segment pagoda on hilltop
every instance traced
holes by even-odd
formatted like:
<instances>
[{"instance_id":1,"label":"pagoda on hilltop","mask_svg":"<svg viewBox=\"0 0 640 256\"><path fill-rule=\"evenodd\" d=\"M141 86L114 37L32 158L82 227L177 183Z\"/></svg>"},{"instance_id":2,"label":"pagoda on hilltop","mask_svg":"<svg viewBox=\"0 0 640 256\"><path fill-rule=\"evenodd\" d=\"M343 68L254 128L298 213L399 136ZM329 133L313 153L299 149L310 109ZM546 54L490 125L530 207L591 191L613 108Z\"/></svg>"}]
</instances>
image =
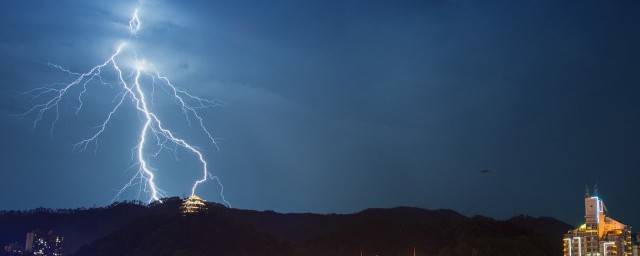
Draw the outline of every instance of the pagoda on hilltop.
<instances>
[{"instance_id":1,"label":"pagoda on hilltop","mask_svg":"<svg viewBox=\"0 0 640 256\"><path fill-rule=\"evenodd\" d=\"M180 206L181 214L184 216L189 214L206 212L207 211L207 207L205 203L206 201L202 199L195 195L191 195L191 196L185 199L181 207Z\"/></svg>"}]
</instances>

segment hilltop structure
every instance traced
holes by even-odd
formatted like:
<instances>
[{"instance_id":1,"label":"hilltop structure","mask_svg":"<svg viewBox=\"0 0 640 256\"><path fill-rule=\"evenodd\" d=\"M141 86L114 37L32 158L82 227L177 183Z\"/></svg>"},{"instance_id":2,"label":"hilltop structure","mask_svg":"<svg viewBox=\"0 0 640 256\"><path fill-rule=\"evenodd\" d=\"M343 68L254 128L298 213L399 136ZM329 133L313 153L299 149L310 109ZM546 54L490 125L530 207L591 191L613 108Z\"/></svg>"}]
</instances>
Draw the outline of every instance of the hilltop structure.
<instances>
[{"instance_id":1,"label":"hilltop structure","mask_svg":"<svg viewBox=\"0 0 640 256\"><path fill-rule=\"evenodd\" d=\"M193 195L184 200L184 201L180 209L183 216L186 215L196 213L206 212L207 211L207 207L205 203L206 201L202 199L195 195Z\"/></svg>"},{"instance_id":2,"label":"hilltop structure","mask_svg":"<svg viewBox=\"0 0 640 256\"><path fill-rule=\"evenodd\" d=\"M564 236L563 251L563 256L632 256L631 231L629 226L621 223L608 216L608 212L602 200L597 196L590 196L587 194L585 201L585 223L578 228L567 232Z\"/></svg>"}]
</instances>

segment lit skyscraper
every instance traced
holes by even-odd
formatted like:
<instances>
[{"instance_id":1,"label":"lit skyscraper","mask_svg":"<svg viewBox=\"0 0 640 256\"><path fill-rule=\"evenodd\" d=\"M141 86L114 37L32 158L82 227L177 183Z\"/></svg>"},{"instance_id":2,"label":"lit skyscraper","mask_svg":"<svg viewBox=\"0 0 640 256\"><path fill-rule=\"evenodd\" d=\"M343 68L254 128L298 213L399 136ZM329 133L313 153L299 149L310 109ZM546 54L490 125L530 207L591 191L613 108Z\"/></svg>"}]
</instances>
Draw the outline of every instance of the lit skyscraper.
<instances>
[{"instance_id":1,"label":"lit skyscraper","mask_svg":"<svg viewBox=\"0 0 640 256\"><path fill-rule=\"evenodd\" d=\"M631 237L630 227L615 220L605 214L607 210L602 200L597 196L593 196L587 195L585 199L585 223L578 228L567 232L564 236L564 243L563 256L611 256L615 255L628 256L632 254Z\"/></svg>"}]
</instances>

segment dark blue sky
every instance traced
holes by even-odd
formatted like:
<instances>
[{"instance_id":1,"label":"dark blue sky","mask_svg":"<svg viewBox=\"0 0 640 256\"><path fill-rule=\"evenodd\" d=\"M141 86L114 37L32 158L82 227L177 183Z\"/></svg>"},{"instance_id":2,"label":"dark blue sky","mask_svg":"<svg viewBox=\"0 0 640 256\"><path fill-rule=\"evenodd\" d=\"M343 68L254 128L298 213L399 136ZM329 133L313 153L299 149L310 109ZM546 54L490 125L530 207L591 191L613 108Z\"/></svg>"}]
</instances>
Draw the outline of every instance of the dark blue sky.
<instances>
[{"instance_id":1,"label":"dark blue sky","mask_svg":"<svg viewBox=\"0 0 640 256\"><path fill-rule=\"evenodd\" d=\"M118 90L94 85L86 96L84 109L75 117L73 96L62 103L60 120L50 134L52 115L46 115L43 122L32 131L34 116L15 117L37 102L18 94L46 83L64 82L70 79L45 64L50 61L81 72L105 60L122 40L131 40L127 25L129 16L138 5L143 28L135 41L141 56L153 63L181 87L203 97L225 100L228 106L202 111L207 126L222 140L219 153L198 130L184 125L184 118L166 105L165 119L178 133L199 145L224 184L227 198L237 208L268 209L285 212L354 212L368 207L415 206L427 208L450 208L468 215L481 214L503 219L519 213L553 216L575 225L582 217L584 185L597 183L612 215L621 221L640 226L640 205L635 203L640 173L640 33L640 4L636 1L474 1L470 0L400 1L97 1L8 0L0 7L0 98L0 144L0 209L24 209L38 207L72 207L108 204L115 193L134 173L127 169L141 123L131 106L117 116L95 149L72 153L73 144L87 137L106 114ZM160 186L171 195L189 195L190 183L198 176L197 165L187 153L178 153L178 162L170 153L153 160ZM219 201L217 185L208 182L198 193L210 201ZM133 190L124 197L134 198Z\"/></svg>"}]
</instances>

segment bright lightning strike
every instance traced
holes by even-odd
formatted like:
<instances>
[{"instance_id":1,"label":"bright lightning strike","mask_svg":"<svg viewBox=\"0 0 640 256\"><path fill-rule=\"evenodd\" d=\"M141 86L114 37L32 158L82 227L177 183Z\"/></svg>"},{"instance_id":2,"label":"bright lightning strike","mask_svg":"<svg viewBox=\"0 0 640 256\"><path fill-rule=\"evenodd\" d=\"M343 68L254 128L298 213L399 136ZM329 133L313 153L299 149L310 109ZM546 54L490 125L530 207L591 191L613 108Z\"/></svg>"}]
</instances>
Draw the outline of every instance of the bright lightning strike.
<instances>
[{"instance_id":1,"label":"bright lightning strike","mask_svg":"<svg viewBox=\"0 0 640 256\"><path fill-rule=\"evenodd\" d=\"M133 14L129 22L129 27L132 34L136 34L140 29L141 24L138 15L138 9L136 9Z\"/></svg>"},{"instance_id":2,"label":"bright lightning strike","mask_svg":"<svg viewBox=\"0 0 640 256\"><path fill-rule=\"evenodd\" d=\"M181 112L186 116L187 122L191 126L191 118L195 118L200 128L214 146L218 148L217 142L205 126L203 119L198 111L206 108L223 105L220 101L201 98L178 88L167 77L162 75L154 66L144 60L139 60L135 49L126 43L121 43L111 56L102 63L83 73L74 72L55 64L49 65L76 78L72 82L37 88L24 93L39 98L45 98L44 102L32 107L22 115L36 115L33 125L34 129L47 112L54 112L56 118L52 121L51 132L60 115L59 107L60 101L77 91L77 99L76 115L80 112L84 104L83 97L87 91L89 82L96 81L104 85L109 85L102 80L103 70L111 68L117 75L117 80L122 89L106 117L97 127L97 131L92 135L74 145L74 151L84 151L91 145L98 146L97 141L106 129L112 118L120 108L129 101L141 116L142 123L136 145L132 150L132 158L135 162L130 168L137 168L136 174L116 193L114 200L118 199L125 190L131 187L139 186L138 196L144 192L149 194L148 202L159 201L164 196L164 192L157 186L155 173L149 162L149 158L155 157L164 149L176 152L176 148L181 148L192 154L201 165L201 178L195 181L191 189L191 195L195 195L198 186L210 179L215 181L220 187L220 195L224 204L231 206L224 196L224 188L219 178L211 173L207 162L202 152L198 148L176 134L164 125L162 119L153 109L153 93L158 86L174 99ZM136 60L130 76L125 75L124 68L118 60L127 52L132 53ZM128 24L131 33L136 34L140 29L141 24L137 8L132 15ZM141 80L144 76L152 79L153 83L144 85ZM153 91L151 95L145 94L145 89ZM153 153L147 153L154 148Z\"/></svg>"}]
</instances>

